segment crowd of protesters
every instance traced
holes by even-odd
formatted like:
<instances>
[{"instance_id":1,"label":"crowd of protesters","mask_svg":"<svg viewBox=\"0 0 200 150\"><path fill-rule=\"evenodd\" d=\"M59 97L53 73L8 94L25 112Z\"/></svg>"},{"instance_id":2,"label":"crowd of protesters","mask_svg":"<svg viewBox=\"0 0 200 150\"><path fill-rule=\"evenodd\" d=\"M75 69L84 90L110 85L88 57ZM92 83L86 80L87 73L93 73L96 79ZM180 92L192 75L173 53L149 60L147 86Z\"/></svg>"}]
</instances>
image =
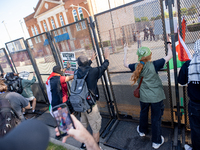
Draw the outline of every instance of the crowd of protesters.
<instances>
[{"instance_id":1,"label":"crowd of protesters","mask_svg":"<svg viewBox=\"0 0 200 150\"><path fill-rule=\"evenodd\" d=\"M158 75L158 71L163 68L166 63L172 58L171 41L167 35L168 52L166 56L157 60L151 61L152 55L152 51L147 47L141 46L141 40L139 30L136 36L139 41L137 53L138 59L138 63L132 63L130 65L127 61L128 45L124 44L124 59L123 61L124 67L129 68L132 73L131 77L132 85L141 81L140 94L140 122L136 129L140 137L146 136L148 129L148 116L149 108L151 108L151 119L152 141L152 148L157 149L165 142L161 129L161 119L163 114L164 108L163 100L166 99L161 80ZM44 141L42 145L34 144L39 147L36 149L44 149L47 145L49 134L43 124L44 131L40 131L38 126L39 122L35 121L25 120L22 109L30 109L31 107L29 101L33 101L32 106L32 111L35 112L36 100L30 88L36 79L34 74L32 81L26 78L22 81L24 89L27 89L26 85L29 84L28 95L23 92L21 95L15 92L9 92L7 86L4 82L5 74L3 74L0 83L0 96L4 93L8 93L5 98L9 100L12 106L17 112L23 122L4 137L5 138L0 139L0 149L12 149L12 145L8 145L6 141L13 141L14 144L18 141L13 138L18 134L22 132L22 137L26 142L27 131L31 136L35 131L29 129L35 124L34 128L38 131L38 138L40 134L40 141ZM193 59L190 61L185 62L180 71L178 78L178 82L181 84L188 84L188 95L190 99L188 107L191 131L192 146L194 150L200 147L199 131L200 125L199 113L200 107L200 101L198 92L200 91L200 40L197 40L194 49L195 53ZM99 133L101 126L101 121L102 119L96 103L95 103L91 113L81 113L80 123L73 114L71 117L74 123L75 129L69 129L67 133L69 134L62 139L64 143L68 137L71 136L82 143L81 149L100 149L99 144ZM53 71L47 80L46 85L49 102L52 107L64 103L68 105L71 113L74 112L72 107L68 99L68 87L67 82L74 79L74 75L68 76L64 76L65 69L63 69L59 66L54 66ZM109 65L109 59L110 53L108 48L104 52L105 61L98 67L91 67L92 62L96 57L95 52L90 60L84 55L79 56L77 60L78 66L77 73L77 77L81 79L88 73L88 77L86 79L88 89L93 93L93 97L96 102L100 97L97 85L98 79L102 77ZM145 26L144 32L145 32L144 40L148 40L147 31L150 30L150 39L155 39L153 32L153 28ZM86 129L89 124L92 129L92 136ZM39 143L39 139L28 139L35 143ZM60 133L56 127L56 136L59 137ZM20 149L22 150L25 148L21 146L15 148L16 150ZM193 149L189 146L185 145L185 149ZM26 127L28 124L29 128Z\"/></svg>"}]
</instances>

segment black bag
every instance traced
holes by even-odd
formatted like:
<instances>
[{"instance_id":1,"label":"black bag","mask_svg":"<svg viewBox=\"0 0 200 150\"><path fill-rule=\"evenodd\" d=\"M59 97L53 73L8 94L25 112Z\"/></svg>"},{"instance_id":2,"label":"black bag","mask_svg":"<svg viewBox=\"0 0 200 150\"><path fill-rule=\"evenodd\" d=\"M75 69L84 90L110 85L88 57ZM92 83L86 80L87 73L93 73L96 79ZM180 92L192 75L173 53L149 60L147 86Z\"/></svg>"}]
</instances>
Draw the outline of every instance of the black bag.
<instances>
[{"instance_id":1,"label":"black bag","mask_svg":"<svg viewBox=\"0 0 200 150\"><path fill-rule=\"evenodd\" d=\"M71 85L70 91L70 95L69 99L71 103L74 110L78 112L85 112L90 113L92 110L92 106L95 105L95 102L91 93L88 89L87 84L85 80L88 74L88 71L86 74L82 79L77 79L77 69L74 74L74 79Z\"/></svg>"},{"instance_id":2,"label":"black bag","mask_svg":"<svg viewBox=\"0 0 200 150\"><path fill-rule=\"evenodd\" d=\"M21 122L21 120L15 111L11 106L10 102L5 97L7 93L2 93L4 94L0 94L0 137L2 137L9 132Z\"/></svg>"},{"instance_id":3,"label":"black bag","mask_svg":"<svg viewBox=\"0 0 200 150\"><path fill-rule=\"evenodd\" d=\"M22 81L23 80L19 77L14 75L14 73L7 73L5 77L6 81L5 83L7 86L9 91L12 92L16 92L20 94L23 92Z\"/></svg>"}]
</instances>

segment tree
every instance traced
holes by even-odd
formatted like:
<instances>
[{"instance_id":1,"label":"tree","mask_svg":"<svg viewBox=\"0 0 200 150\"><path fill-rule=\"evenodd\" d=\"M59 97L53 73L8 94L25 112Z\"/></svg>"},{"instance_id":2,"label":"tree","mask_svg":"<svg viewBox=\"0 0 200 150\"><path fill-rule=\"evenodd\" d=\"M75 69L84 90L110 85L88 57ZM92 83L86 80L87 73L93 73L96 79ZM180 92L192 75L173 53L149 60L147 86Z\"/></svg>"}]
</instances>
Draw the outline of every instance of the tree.
<instances>
[{"instance_id":1,"label":"tree","mask_svg":"<svg viewBox=\"0 0 200 150\"><path fill-rule=\"evenodd\" d=\"M150 21L154 21L155 19L155 17L151 17Z\"/></svg>"},{"instance_id":2,"label":"tree","mask_svg":"<svg viewBox=\"0 0 200 150\"><path fill-rule=\"evenodd\" d=\"M180 9L181 11L181 15L185 15L188 14L187 8L186 9L185 7Z\"/></svg>"},{"instance_id":3,"label":"tree","mask_svg":"<svg viewBox=\"0 0 200 150\"><path fill-rule=\"evenodd\" d=\"M187 16L188 15L193 15L197 13L197 9L196 9L195 5L192 5L188 10Z\"/></svg>"},{"instance_id":4,"label":"tree","mask_svg":"<svg viewBox=\"0 0 200 150\"><path fill-rule=\"evenodd\" d=\"M141 17L141 21L145 21L143 22L149 21L148 17Z\"/></svg>"},{"instance_id":5,"label":"tree","mask_svg":"<svg viewBox=\"0 0 200 150\"><path fill-rule=\"evenodd\" d=\"M135 22L140 22L142 21L138 18L135 18Z\"/></svg>"},{"instance_id":6,"label":"tree","mask_svg":"<svg viewBox=\"0 0 200 150\"><path fill-rule=\"evenodd\" d=\"M162 18L161 15L159 15L154 19L157 20L158 20Z\"/></svg>"}]
</instances>

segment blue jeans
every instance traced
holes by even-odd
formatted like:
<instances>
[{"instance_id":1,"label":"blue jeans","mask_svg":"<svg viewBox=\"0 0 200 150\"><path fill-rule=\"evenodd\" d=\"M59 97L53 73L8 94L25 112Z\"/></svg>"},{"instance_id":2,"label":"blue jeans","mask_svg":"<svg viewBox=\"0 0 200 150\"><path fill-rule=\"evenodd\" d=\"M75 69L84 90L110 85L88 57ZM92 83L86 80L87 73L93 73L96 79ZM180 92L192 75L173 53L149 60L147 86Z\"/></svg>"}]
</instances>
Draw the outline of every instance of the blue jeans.
<instances>
[{"instance_id":1,"label":"blue jeans","mask_svg":"<svg viewBox=\"0 0 200 150\"><path fill-rule=\"evenodd\" d=\"M152 136L152 142L159 144L162 142L161 139L161 118L163 114L164 108L163 100L157 103L146 103L140 102L141 111L140 112L140 116L139 131L143 133L147 133L148 131L148 118L149 106L151 106L151 120Z\"/></svg>"},{"instance_id":2,"label":"blue jeans","mask_svg":"<svg viewBox=\"0 0 200 150\"><path fill-rule=\"evenodd\" d=\"M193 150L199 150L200 146L200 104L193 102L190 100L188 104L189 121L190 123L191 132L191 136L192 146Z\"/></svg>"}]
</instances>

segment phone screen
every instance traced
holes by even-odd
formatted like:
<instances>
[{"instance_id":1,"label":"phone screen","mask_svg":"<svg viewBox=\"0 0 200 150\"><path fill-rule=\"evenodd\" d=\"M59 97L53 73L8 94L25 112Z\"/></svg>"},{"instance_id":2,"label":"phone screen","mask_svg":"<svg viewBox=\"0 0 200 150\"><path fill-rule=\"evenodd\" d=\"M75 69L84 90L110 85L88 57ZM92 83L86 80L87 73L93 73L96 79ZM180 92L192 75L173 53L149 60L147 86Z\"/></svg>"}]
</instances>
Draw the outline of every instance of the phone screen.
<instances>
[{"instance_id":1,"label":"phone screen","mask_svg":"<svg viewBox=\"0 0 200 150\"><path fill-rule=\"evenodd\" d=\"M70 116L70 113L66 104L61 104L59 105L54 107L53 109L53 113L54 117L56 120L61 137L62 136L63 136L67 135L67 131L72 128L74 128L73 122Z\"/></svg>"}]
</instances>

